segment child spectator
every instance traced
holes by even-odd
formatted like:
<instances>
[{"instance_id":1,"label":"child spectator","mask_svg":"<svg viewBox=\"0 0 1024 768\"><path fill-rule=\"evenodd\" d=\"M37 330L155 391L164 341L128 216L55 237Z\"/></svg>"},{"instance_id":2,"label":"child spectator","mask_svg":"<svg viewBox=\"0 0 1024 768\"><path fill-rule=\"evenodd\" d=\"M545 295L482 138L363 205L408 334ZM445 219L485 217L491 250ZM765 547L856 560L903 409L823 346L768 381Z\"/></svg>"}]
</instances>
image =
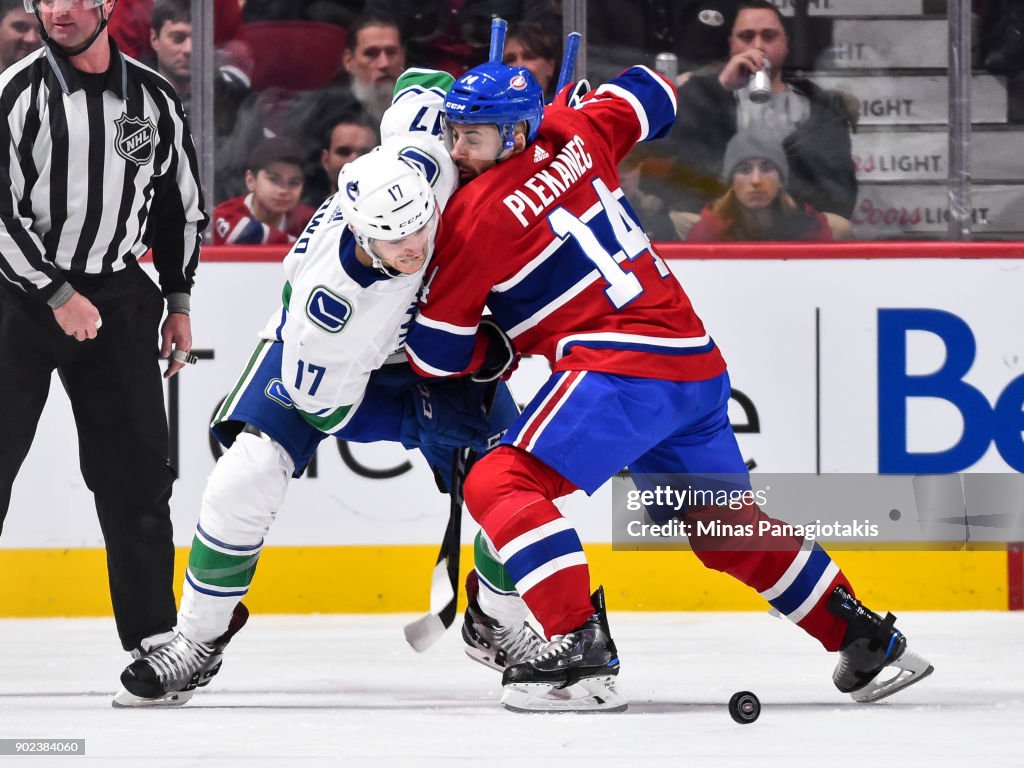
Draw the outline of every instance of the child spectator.
<instances>
[{"instance_id":1,"label":"child spectator","mask_svg":"<svg viewBox=\"0 0 1024 768\"><path fill-rule=\"evenodd\" d=\"M303 187L303 152L297 144L283 137L273 137L260 142L251 153L245 178L248 194L229 199L214 209L214 244L280 244L294 242L314 213L313 209L299 203Z\"/></svg>"},{"instance_id":2,"label":"child spectator","mask_svg":"<svg viewBox=\"0 0 1024 768\"><path fill-rule=\"evenodd\" d=\"M849 237L849 223L837 216L828 217L809 205L799 206L785 189L789 174L789 166L781 140L769 134L746 131L738 134L731 139L726 149L722 179L731 186L723 196L707 204L700 217L686 235L689 242L758 241L803 241L826 242Z\"/></svg>"}]
</instances>

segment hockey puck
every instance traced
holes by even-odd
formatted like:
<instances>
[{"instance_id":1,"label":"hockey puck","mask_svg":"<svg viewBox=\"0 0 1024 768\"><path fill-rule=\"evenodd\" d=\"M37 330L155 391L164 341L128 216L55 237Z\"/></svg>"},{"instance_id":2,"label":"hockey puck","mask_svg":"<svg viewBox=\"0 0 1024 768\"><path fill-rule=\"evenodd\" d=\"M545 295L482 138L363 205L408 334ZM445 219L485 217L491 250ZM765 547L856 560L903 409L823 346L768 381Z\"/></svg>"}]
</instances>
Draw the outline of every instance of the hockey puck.
<instances>
[{"instance_id":1,"label":"hockey puck","mask_svg":"<svg viewBox=\"0 0 1024 768\"><path fill-rule=\"evenodd\" d=\"M761 705L759 700L755 694L749 691L741 691L734 694L731 698L728 706L730 714L734 721L740 724L748 724L752 723L758 719L761 709Z\"/></svg>"}]
</instances>

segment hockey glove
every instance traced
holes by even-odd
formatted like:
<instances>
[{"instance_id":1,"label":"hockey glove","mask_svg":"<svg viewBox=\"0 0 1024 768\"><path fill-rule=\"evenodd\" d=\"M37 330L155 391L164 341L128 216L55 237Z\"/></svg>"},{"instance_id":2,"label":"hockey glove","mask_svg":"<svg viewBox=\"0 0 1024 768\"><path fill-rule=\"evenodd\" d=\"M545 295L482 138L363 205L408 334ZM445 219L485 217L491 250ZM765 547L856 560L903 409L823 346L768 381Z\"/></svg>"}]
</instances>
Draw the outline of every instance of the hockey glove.
<instances>
[{"instance_id":1,"label":"hockey glove","mask_svg":"<svg viewBox=\"0 0 1024 768\"><path fill-rule=\"evenodd\" d=\"M437 447L454 449L468 447L481 451L487 450L489 431L489 422L485 415L483 403L484 387L474 385L464 379L427 384L422 382L404 396L401 441L406 448L424 448Z\"/></svg>"},{"instance_id":2,"label":"hockey glove","mask_svg":"<svg viewBox=\"0 0 1024 768\"><path fill-rule=\"evenodd\" d=\"M552 105L560 105L575 108L579 106L586 94L590 92L591 88L589 82L585 79L580 80L566 85L559 93L555 95L552 101Z\"/></svg>"},{"instance_id":3,"label":"hockey glove","mask_svg":"<svg viewBox=\"0 0 1024 768\"><path fill-rule=\"evenodd\" d=\"M470 377L474 382L485 383L500 379L507 379L517 367L521 356L516 352L512 340L497 324L490 316L481 318L479 329L487 337L487 348L483 363Z\"/></svg>"}]
</instances>

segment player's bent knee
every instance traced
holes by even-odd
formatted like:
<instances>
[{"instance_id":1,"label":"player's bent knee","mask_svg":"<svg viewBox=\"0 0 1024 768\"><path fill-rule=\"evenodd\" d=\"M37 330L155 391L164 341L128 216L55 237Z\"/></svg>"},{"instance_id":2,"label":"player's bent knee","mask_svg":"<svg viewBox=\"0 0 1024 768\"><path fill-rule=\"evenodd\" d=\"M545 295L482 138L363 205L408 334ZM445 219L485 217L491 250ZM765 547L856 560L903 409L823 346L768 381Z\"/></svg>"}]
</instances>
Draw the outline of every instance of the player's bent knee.
<instances>
[{"instance_id":1,"label":"player's bent knee","mask_svg":"<svg viewBox=\"0 0 1024 768\"><path fill-rule=\"evenodd\" d=\"M479 522L494 508L513 497L523 494L538 495L548 498L555 498L563 493L562 487L567 481L538 459L516 447L501 445L479 460L470 471L464 486L464 496L469 513Z\"/></svg>"},{"instance_id":2,"label":"player's bent knee","mask_svg":"<svg viewBox=\"0 0 1024 768\"><path fill-rule=\"evenodd\" d=\"M265 535L282 503L294 465L287 452L267 435L242 432L217 463L204 491L200 520L203 530L212 537L231 543L254 543Z\"/></svg>"}]
</instances>

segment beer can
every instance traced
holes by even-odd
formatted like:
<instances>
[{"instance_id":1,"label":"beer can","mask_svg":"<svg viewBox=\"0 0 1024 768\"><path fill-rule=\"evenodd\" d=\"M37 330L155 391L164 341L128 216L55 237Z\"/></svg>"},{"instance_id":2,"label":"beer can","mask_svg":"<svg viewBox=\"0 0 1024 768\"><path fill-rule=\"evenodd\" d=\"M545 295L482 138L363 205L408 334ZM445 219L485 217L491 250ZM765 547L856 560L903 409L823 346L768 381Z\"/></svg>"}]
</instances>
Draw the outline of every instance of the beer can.
<instances>
[{"instance_id":1,"label":"beer can","mask_svg":"<svg viewBox=\"0 0 1024 768\"><path fill-rule=\"evenodd\" d=\"M678 74L678 61L677 57L674 53L666 52L656 54L655 60L654 69L670 80L674 82Z\"/></svg>"}]
</instances>

